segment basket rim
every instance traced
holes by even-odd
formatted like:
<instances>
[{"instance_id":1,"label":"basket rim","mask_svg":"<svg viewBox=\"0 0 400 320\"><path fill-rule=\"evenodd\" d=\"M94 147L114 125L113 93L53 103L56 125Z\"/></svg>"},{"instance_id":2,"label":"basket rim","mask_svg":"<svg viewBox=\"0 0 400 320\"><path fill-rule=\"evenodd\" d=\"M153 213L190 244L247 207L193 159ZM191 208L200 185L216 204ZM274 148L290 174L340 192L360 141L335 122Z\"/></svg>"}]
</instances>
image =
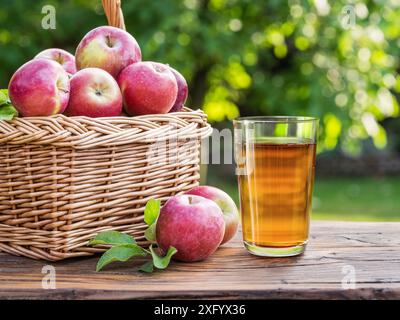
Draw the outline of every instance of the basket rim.
<instances>
[{"instance_id":1,"label":"basket rim","mask_svg":"<svg viewBox=\"0 0 400 320\"><path fill-rule=\"evenodd\" d=\"M5 122L12 123L16 119L23 119L27 120L34 119L41 119L45 120L50 119L55 119L61 117L65 117L65 118L78 120L83 119L107 120L114 119L137 119L156 116L164 116L175 115L179 116L181 114L199 113L204 114L207 119L207 115L200 108L196 109L192 109L188 107L183 107L181 111L169 113L161 114L148 114L144 115L126 116L122 115L118 116L106 117L98 117L94 118L86 116L67 116L61 113L55 114L48 116L34 116L20 117L16 117L11 120L0 120L0 123Z\"/></svg>"},{"instance_id":2,"label":"basket rim","mask_svg":"<svg viewBox=\"0 0 400 320\"><path fill-rule=\"evenodd\" d=\"M15 118L9 121L5 120L0 121L0 145L14 146L19 145L51 145L57 147L69 147L77 149L85 149L102 146L107 147L124 145L132 143L151 143L171 139L204 139L212 133L212 129L207 120L207 115L200 109L195 110L186 107L180 112L161 114L156 114L128 117L124 116L100 118L78 117L70 117L60 114L44 117L33 117Z\"/></svg>"}]
</instances>

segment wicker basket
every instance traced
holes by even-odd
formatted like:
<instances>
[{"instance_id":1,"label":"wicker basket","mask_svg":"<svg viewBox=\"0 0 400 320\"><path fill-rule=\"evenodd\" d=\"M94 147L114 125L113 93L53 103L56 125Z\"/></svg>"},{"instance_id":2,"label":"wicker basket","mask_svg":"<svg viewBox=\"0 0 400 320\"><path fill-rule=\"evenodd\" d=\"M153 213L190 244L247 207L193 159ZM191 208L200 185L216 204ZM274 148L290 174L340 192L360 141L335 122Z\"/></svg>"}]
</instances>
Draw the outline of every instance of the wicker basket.
<instances>
[{"instance_id":1,"label":"wicker basket","mask_svg":"<svg viewBox=\"0 0 400 320\"><path fill-rule=\"evenodd\" d=\"M159 115L104 118L70 117L59 115L47 117L17 118L10 122L0 121L0 251L32 258L54 261L74 257L90 255L103 249L87 247L88 240L102 230L116 230L130 234L140 242L144 242L143 208L150 197L163 200L196 186L199 180L200 145L201 139L209 135L211 130L202 111L193 111L185 107L181 112ZM104 0L103 4L110 24L124 29L124 24L119 0Z\"/></svg>"}]
</instances>

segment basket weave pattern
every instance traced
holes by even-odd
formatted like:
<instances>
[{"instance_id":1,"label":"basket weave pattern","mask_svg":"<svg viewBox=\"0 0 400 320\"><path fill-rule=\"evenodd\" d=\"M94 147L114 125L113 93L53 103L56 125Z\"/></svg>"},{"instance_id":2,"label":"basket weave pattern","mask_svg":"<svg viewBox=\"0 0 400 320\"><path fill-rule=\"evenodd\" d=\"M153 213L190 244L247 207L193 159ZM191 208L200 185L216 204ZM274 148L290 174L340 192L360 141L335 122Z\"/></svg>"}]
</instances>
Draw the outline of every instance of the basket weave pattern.
<instances>
[{"instance_id":1,"label":"basket weave pattern","mask_svg":"<svg viewBox=\"0 0 400 320\"><path fill-rule=\"evenodd\" d=\"M150 198L166 199L191 188L199 183L199 153L200 139L210 134L210 127L203 112L185 108L183 112L160 115L152 115L133 117L98 118L54 116L50 117L18 118L10 122L0 121L0 250L37 259L56 260L92 254L100 249L86 247L87 241L101 230L117 230L131 234L140 242L144 233L143 210L146 203Z\"/></svg>"},{"instance_id":2,"label":"basket weave pattern","mask_svg":"<svg viewBox=\"0 0 400 320\"><path fill-rule=\"evenodd\" d=\"M0 121L0 251L32 258L54 261L74 257L90 255L105 249L88 247L87 242L99 232L107 230L117 230L134 236L139 243L145 243L143 213L145 204L151 197L164 200L173 195L184 192L197 185L199 180L200 141L212 132L203 112L184 108L181 112L159 115L105 118L69 117L58 115L47 117L17 118L10 122ZM101 0L110 26L126 29L120 0Z\"/></svg>"}]
</instances>

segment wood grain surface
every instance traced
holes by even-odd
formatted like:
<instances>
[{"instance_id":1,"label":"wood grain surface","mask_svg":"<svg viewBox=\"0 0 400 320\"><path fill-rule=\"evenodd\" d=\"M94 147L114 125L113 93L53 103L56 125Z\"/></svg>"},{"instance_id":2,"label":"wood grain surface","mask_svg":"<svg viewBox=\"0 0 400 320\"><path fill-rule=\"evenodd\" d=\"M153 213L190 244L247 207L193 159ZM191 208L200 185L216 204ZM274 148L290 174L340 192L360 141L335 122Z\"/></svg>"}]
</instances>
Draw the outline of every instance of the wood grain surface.
<instances>
[{"instance_id":1,"label":"wood grain surface","mask_svg":"<svg viewBox=\"0 0 400 320\"><path fill-rule=\"evenodd\" d=\"M50 264L56 269L56 289L42 289L42 268L49 263L13 256L0 252L0 299L138 299L160 298L175 299L183 298L254 299L308 299L400 299L400 223L340 222L312 222L311 236L308 247L303 255L290 258L260 258L248 254L242 246L239 233L235 240L219 249L213 256L206 261L198 263L173 263L169 269L149 274L138 273L136 269L144 260L136 260L126 263L116 263L105 268L103 272L98 273L94 271L98 257L78 258ZM345 289L342 284L348 271L355 271L355 289Z\"/></svg>"}]
</instances>

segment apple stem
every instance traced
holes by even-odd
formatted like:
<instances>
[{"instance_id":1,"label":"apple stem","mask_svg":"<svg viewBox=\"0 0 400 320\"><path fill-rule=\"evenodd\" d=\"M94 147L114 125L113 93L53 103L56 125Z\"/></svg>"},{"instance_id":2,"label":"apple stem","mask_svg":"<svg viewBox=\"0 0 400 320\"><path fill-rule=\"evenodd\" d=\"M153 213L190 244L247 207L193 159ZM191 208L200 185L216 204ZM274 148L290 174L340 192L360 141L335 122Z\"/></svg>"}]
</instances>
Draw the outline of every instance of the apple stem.
<instances>
[{"instance_id":1,"label":"apple stem","mask_svg":"<svg viewBox=\"0 0 400 320\"><path fill-rule=\"evenodd\" d=\"M106 35L106 40L107 44L111 49L112 47L112 43L110 35Z\"/></svg>"}]
</instances>

